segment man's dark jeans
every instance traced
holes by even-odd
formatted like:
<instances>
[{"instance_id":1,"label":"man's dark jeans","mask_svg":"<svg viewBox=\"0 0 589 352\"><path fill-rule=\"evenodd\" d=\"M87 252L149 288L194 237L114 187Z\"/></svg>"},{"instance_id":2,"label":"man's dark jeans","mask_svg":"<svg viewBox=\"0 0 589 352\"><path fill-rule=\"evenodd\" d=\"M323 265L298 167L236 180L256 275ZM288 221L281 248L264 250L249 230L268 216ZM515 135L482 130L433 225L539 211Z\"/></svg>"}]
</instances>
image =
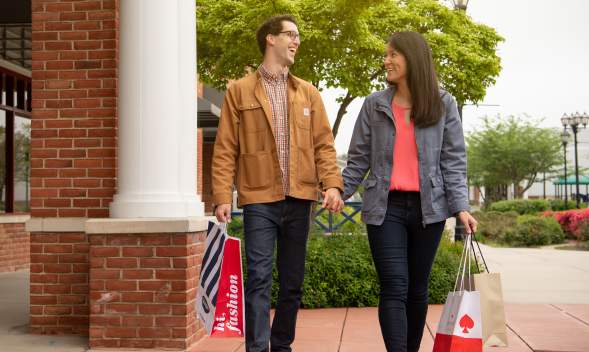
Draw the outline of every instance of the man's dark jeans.
<instances>
[{"instance_id":1,"label":"man's dark jeans","mask_svg":"<svg viewBox=\"0 0 589 352\"><path fill-rule=\"evenodd\" d=\"M445 221L423 226L419 192L402 192L394 191L389 193L386 216L382 226L367 225L369 241L380 284L379 320L383 337L387 351L402 352L418 352L424 328L428 305L428 280L435 255L444 227Z\"/></svg>"},{"instance_id":2,"label":"man's dark jeans","mask_svg":"<svg viewBox=\"0 0 589 352\"><path fill-rule=\"evenodd\" d=\"M268 351L268 345L270 341L272 352L291 351L290 345L294 340L297 315L301 299L305 265L306 247L310 223L311 201L303 200L287 197L286 200L270 203L244 205L244 230L247 265L247 277L245 295L246 333L246 351L251 352ZM272 282L272 272L275 243L277 243L277 265L279 280L279 296L272 325L270 329L270 298Z\"/></svg>"}]
</instances>

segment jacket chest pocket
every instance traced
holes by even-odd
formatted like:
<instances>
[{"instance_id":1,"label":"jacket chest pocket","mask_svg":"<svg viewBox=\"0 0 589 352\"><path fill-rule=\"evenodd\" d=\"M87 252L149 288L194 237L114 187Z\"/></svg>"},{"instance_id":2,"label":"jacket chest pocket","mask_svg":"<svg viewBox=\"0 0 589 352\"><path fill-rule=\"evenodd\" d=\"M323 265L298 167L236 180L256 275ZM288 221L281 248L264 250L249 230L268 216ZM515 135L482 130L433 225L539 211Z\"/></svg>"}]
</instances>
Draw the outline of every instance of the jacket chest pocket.
<instances>
[{"instance_id":1,"label":"jacket chest pocket","mask_svg":"<svg viewBox=\"0 0 589 352\"><path fill-rule=\"evenodd\" d=\"M292 116L294 119L295 127L295 131L297 139L297 146L304 148L310 148L314 145L312 144L311 131L311 108L310 104L302 103L294 103L293 106Z\"/></svg>"},{"instance_id":2,"label":"jacket chest pocket","mask_svg":"<svg viewBox=\"0 0 589 352\"><path fill-rule=\"evenodd\" d=\"M240 124L245 132L256 132L264 130L266 128L267 124L262 106L257 102L252 102L250 103L245 103L239 106Z\"/></svg>"}]
</instances>

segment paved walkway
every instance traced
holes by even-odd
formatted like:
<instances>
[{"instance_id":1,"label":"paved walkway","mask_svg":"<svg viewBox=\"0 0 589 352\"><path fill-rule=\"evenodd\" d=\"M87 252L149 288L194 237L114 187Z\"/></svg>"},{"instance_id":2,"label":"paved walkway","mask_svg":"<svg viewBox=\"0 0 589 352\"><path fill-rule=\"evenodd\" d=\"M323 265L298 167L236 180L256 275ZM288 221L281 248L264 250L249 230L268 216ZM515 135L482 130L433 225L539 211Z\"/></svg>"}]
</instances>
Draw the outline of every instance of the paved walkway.
<instances>
[{"instance_id":1,"label":"paved walkway","mask_svg":"<svg viewBox=\"0 0 589 352\"><path fill-rule=\"evenodd\" d=\"M509 331L510 348L490 348L485 351L502 351L589 352L589 252L564 251L549 249L527 249L493 248L482 246L491 271L499 271L502 275ZM336 309L304 310L300 312L294 351L299 352L340 352L365 351L374 352L385 351L378 323L376 308L342 308ZM0 351L21 352L82 352L87 350L87 338L81 337L32 335L27 333L28 315L28 270L14 273L0 273ZM227 339L207 338L199 344L193 352L228 352L245 351L242 339ZM428 314L427 329L424 335L421 351L431 351L433 340L442 306L431 306Z\"/></svg>"},{"instance_id":2,"label":"paved walkway","mask_svg":"<svg viewBox=\"0 0 589 352\"><path fill-rule=\"evenodd\" d=\"M589 305L511 304L506 305L508 324L508 337L509 347L501 348L485 348L485 351L508 352L585 352L589 351ZM302 310L299 315L296 340L293 345L293 352L386 352L380 333L376 308L343 308L336 309ZM195 352L245 352L243 339L235 338L207 338L196 347ZM427 329L424 333L420 352L432 352L433 340L442 309L441 305L430 306L427 319Z\"/></svg>"}]
</instances>

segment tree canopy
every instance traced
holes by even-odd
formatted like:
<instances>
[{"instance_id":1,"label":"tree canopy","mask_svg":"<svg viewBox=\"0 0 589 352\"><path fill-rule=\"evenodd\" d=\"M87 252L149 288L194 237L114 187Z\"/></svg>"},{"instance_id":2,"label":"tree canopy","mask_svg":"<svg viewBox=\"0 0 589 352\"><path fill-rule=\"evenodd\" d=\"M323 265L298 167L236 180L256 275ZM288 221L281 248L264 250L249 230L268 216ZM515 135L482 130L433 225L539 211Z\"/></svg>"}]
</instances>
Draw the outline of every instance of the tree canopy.
<instances>
[{"instance_id":1,"label":"tree canopy","mask_svg":"<svg viewBox=\"0 0 589 352\"><path fill-rule=\"evenodd\" d=\"M539 174L552 172L561 166L563 159L559 132L553 129L537 127L540 121L527 117L510 116L506 118L483 118L483 127L467 135L468 172L469 182L477 186L520 185L525 181L523 188L513 187L516 191L516 197L520 197L536 180Z\"/></svg>"},{"instance_id":2,"label":"tree canopy","mask_svg":"<svg viewBox=\"0 0 589 352\"><path fill-rule=\"evenodd\" d=\"M501 69L500 60L496 52L498 43L503 40L492 28L472 21L464 11L453 10L436 0L327 0L323 1L307 0L198 0L197 5L197 18L198 70L200 80L217 88L224 90L228 81L242 77L250 69L256 69L262 60L255 38L255 30L267 18L273 15L289 13L297 18L301 39L301 45L294 64L291 69L294 74L313 83L318 88L342 88L346 94L338 99L340 106L333 129L335 135L348 106L353 100L385 87L382 65L385 39L395 31L415 31L423 33L431 46L441 85L456 97L459 104L480 102L484 98L486 88L493 84Z\"/></svg>"}]
</instances>

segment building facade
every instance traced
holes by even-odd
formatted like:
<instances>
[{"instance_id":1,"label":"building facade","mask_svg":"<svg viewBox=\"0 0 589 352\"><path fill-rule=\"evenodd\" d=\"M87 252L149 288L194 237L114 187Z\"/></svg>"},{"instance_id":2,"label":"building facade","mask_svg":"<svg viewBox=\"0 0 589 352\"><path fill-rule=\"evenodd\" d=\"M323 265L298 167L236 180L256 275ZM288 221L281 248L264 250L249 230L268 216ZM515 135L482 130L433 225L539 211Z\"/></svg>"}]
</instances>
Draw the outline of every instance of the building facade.
<instances>
[{"instance_id":1,"label":"building facade","mask_svg":"<svg viewBox=\"0 0 589 352\"><path fill-rule=\"evenodd\" d=\"M210 147L213 119L197 134L196 30L195 2L186 0L31 0L11 3L13 13L30 10L30 46L29 89L23 96L30 99L30 217L7 212L0 220L0 233L20 233L31 241L22 246L30 249L30 328L33 333L88 335L90 348L129 348L193 350L196 342L204 336L204 331L195 314L196 289L207 223L204 204L199 194L207 193L202 187L210 176L203 165L212 152L198 146L200 140ZM214 104L208 107L214 117Z\"/></svg>"}]
</instances>

